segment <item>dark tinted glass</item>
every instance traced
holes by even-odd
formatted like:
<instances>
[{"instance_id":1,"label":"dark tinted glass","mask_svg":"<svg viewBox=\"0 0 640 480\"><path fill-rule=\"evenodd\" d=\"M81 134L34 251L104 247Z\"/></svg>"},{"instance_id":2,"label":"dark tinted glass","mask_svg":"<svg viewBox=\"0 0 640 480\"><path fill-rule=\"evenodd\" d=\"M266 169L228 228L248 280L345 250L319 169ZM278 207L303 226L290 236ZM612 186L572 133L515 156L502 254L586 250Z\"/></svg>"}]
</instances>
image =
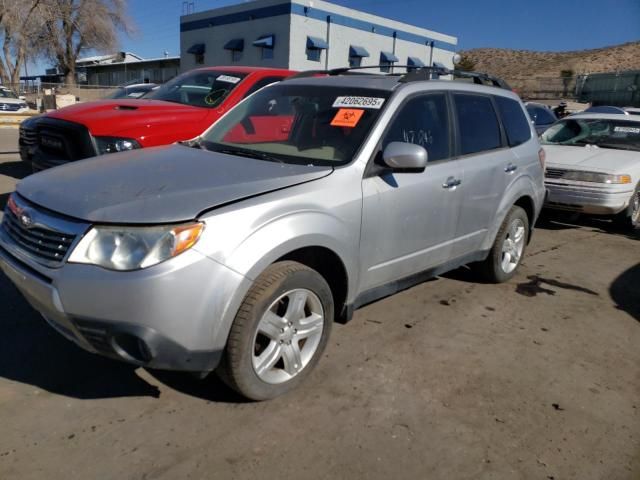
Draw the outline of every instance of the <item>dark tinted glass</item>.
<instances>
[{"instance_id":1,"label":"dark tinted glass","mask_svg":"<svg viewBox=\"0 0 640 480\"><path fill-rule=\"evenodd\" d=\"M247 97L262 88L270 84L280 81L283 77L279 76L277 77L266 77L262 79L257 81L246 93L243 98Z\"/></svg>"},{"instance_id":2,"label":"dark tinted glass","mask_svg":"<svg viewBox=\"0 0 640 480\"><path fill-rule=\"evenodd\" d=\"M519 102L505 97L496 96L495 98L507 136L509 146L513 147L521 144L527 141L531 138L531 131L529 123Z\"/></svg>"},{"instance_id":3,"label":"dark tinted glass","mask_svg":"<svg viewBox=\"0 0 640 480\"><path fill-rule=\"evenodd\" d=\"M386 147L390 142L401 142L417 144L425 148L428 153L428 161L435 161L450 157L449 140L449 126L446 100L444 94L432 94L414 98L408 101L401 109L393 121L385 135L382 146Z\"/></svg>"},{"instance_id":4,"label":"dark tinted glass","mask_svg":"<svg viewBox=\"0 0 640 480\"><path fill-rule=\"evenodd\" d=\"M554 123L556 120L555 116L547 109L541 107L533 106L526 106L527 110L531 118L536 125L546 125Z\"/></svg>"},{"instance_id":5,"label":"dark tinted glass","mask_svg":"<svg viewBox=\"0 0 640 480\"><path fill-rule=\"evenodd\" d=\"M458 119L458 125L460 137L461 154L464 155L498 148L502 145L498 120L491 101L489 97L484 96L461 94L457 94L453 96Z\"/></svg>"}]
</instances>

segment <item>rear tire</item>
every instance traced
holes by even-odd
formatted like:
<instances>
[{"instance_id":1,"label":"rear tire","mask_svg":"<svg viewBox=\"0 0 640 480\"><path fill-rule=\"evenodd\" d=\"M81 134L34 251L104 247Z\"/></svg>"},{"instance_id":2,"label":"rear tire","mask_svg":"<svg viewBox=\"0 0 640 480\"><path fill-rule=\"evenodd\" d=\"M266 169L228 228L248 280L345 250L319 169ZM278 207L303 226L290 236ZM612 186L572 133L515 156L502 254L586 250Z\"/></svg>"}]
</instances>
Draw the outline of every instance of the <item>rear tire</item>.
<instances>
[{"instance_id":1,"label":"rear tire","mask_svg":"<svg viewBox=\"0 0 640 480\"><path fill-rule=\"evenodd\" d=\"M640 184L638 184L635 189L630 201L628 208L614 217L614 222L620 227L631 231L640 229Z\"/></svg>"},{"instance_id":2,"label":"rear tire","mask_svg":"<svg viewBox=\"0 0 640 480\"><path fill-rule=\"evenodd\" d=\"M271 265L256 280L241 305L231 328L224 356L218 372L223 381L242 395L252 400L267 400L281 395L298 386L309 374L322 355L328 341L334 315L333 299L329 285L319 273L300 263L291 261L283 261Z\"/></svg>"},{"instance_id":3,"label":"rear tire","mask_svg":"<svg viewBox=\"0 0 640 480\"><path fill-rule=\"evenodd\" d=\"M514 276L523 258L529 235L529 221L526 212L520 206L513 206L506 217L497 233L494 243L487 258L476 266L480 275L489 282L496 283L506 282Z\"/></svg>"}]
</instances>

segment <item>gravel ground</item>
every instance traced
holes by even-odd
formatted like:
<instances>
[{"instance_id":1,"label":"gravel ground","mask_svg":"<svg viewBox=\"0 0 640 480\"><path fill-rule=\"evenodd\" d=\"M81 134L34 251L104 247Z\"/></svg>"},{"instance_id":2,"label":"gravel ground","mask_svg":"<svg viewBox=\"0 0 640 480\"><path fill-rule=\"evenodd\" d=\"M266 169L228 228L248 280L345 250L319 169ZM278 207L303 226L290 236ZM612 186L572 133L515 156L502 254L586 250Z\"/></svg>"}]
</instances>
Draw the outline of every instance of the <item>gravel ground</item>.
<instances>
[{"instance_id":1,"label":"gravel ground","mask_svg":"<svg viewBox=\"0 0 640 480\"><path fill-rule=\"evenodd\" d=\"M137 369L83 352L51 330L1 274L0 283L0 479L74 479L279 478L456 479L640 479L640 238L611 229L607 223L580 219L576 222L546 221L536 232L523 266L514 280L504 285L478 284L466 269L459 270L358 310L350 325L336 325L324 359L303 387L278 400L247 404L212 377L201 382L186 376ZM0 154L0 207L17 179L27 173L14 154ZM16 129L0 129L0 151L15 151Z\"/></svg>"}]
</instances>

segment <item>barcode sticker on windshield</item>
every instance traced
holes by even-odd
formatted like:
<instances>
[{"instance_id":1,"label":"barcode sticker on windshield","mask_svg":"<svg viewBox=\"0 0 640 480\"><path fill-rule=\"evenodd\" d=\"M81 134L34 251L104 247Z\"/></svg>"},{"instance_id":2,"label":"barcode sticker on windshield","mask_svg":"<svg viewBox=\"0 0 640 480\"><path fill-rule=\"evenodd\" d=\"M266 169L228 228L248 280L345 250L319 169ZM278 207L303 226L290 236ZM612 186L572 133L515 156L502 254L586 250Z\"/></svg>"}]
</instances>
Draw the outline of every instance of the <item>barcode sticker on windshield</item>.
<instances>
[{"instance_id":1,"label":"barcode sticker on windshield","mask_svg":"<svg viewBox=\"0 0 640 480\"><path fill-rule=\"evenodd\" d=\"M216 80L220 81L234 84L238 83L241 79L240 78L226 75L219 75Z\"/></svg>"},{"instance_id":2,"label":"barcode sticker on windshield","mask_svg":"<svg viewBox=\"0 0 640 480\"><path fill-rule=\"evenodd\" d=\"M640 128L630 127L617 126L613 128L615 132L625 133L629 133L640 134Z\"/></svg>"},{"instance_id":3,"label":"barcode sticker on windshield","mask_svg":"<svg viewBox=\"0 0 640 480\"><path fill-rule=\"evenodd\" d=\"M380 109L384 103L385 99L383 98L369 97L347 96L340 96L342 97L337 97L332 106L335 108L352 107L370 109Z\"/></svg>"}]
</instances>

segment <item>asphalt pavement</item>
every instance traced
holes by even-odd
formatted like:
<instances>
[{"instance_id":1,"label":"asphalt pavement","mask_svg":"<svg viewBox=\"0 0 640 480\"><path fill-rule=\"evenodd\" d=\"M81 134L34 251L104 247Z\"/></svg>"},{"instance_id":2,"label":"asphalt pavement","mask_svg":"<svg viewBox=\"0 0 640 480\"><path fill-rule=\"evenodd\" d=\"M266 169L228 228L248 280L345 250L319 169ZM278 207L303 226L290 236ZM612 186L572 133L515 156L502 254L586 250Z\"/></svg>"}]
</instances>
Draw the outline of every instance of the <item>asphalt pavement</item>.
<instances>
[{"instance_id":1,"label":"asphalt pavement","mask_svg":"<svg viewBox=\"0 0 640 480\"><path fill-rule=\"evenodd\" d=\"M200 381L186 375L142 370L86 353L53 331L0 273L0 479L206 479L249 478L344 479L640 479L640 239L598 220L558 218L545 221L536 231L522 268L513 280L503 285L480 284L467 269L460 269L358 310L351 324L335 326L325 356L304 386L288 395L265 403L246 403L214 377ZM0 206L18 179L28 173L15 154L0 155ZM17 130L1 129L0 150L15 151Z\"/></svg>"}]
</instances>

